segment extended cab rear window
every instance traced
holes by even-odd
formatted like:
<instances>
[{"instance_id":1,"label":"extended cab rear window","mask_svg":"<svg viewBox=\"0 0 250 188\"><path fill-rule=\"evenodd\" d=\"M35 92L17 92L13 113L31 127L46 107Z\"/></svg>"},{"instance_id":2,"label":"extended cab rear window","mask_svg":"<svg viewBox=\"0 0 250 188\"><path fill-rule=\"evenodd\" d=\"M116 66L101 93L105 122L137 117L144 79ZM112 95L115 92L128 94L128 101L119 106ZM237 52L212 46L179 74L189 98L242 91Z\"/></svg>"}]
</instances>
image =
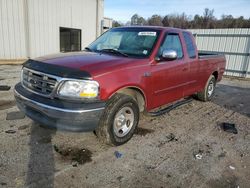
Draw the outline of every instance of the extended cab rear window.
<instances>
[{"instance_id":1,"label":"extended cab rear window","mask_svg":"<svg viewBox=\"0 0 250 188\"><path fill-rule=\"evenodd\" d=\"M189 33L185 32L183 32L183 34L186 45L189 58L196 58L196 52L194 44L191 37Z\"/></svg>"}]
</instances>

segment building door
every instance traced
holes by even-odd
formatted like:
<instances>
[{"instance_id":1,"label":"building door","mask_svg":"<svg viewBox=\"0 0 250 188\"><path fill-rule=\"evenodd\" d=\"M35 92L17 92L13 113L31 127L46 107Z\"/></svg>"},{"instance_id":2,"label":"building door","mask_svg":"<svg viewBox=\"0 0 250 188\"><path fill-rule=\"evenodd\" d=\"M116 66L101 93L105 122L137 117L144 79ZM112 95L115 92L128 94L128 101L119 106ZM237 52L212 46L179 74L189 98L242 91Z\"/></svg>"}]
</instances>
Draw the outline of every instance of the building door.
<instances>
[{"instance_id":1,"label":"building door","mask_svg":"<svg viewBox=\"0 0 250 188\"><path fill-rule=\"evenodd\" d=\"M60 27L60 52L65 52L80 51L81 49L81 31L80 29L76 29Z\"/></svg>"}]
</instances>

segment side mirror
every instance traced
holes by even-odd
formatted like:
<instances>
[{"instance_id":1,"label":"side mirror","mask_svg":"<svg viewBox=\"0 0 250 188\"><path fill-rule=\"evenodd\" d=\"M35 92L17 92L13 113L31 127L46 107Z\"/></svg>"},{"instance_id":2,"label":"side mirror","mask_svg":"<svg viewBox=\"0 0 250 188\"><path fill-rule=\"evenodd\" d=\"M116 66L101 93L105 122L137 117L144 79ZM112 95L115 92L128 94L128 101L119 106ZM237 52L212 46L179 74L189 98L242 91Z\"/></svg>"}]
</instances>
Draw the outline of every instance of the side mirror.
<instances>
[{"instance_id":1,"label":"side mirror","mask_svg":"<svg viewBox=\"0 0 250 188\"><path fill-rule=\"evenodd\" d=\"M177 52L174 50L164 50L162 54L162 58L166 60L170 60L168 61L173 60L177 59Z\"/></svg>"}]
</instances>

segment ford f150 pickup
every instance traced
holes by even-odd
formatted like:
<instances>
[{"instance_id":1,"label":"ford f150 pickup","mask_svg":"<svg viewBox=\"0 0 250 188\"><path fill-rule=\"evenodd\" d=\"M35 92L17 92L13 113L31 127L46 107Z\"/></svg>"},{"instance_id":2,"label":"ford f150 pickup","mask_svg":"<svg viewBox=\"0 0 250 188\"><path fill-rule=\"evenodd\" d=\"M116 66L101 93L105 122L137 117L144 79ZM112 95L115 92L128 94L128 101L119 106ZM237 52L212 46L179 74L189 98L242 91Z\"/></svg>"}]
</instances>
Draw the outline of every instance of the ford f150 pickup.
<instances>
[{"instance_id":1,"label":"ford f150 pickup","mask_svg":"<svg viewBox=\"0 0 250 188\"><path fill-rule=\"evenodd\" d=\"M202 101L207 101L211 99L214 93L216 82L221 81L225 68L225 57L222 55L202 53L198 53L193 35L188 31L174 28L154 27L122 27L110 29L82 51L56 54L27 60L23 65L21 73L21 82L16 84L14 92L18 107L29 117L43 126L72 131L94 131L100 140L110 145L120 145L128 141L133 135L138 125L140 112L149 113L157 113L157 109L185 98L195 95Z\"/></svg>"}]
</instances>

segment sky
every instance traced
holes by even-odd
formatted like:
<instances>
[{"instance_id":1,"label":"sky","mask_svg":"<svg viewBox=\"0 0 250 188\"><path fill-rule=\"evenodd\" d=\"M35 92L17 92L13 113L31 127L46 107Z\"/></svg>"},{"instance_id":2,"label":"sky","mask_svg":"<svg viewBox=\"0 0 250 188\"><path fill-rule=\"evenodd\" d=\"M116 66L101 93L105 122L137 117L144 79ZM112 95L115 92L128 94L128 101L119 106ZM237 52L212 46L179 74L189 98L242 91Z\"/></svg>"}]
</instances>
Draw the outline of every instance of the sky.
<instances>
[{"instance_id":1,"label":"sky","mask_svg":"<svg viewBox=\"0 0 250 188\"><path fill-rule=\"evenodd\" d=\"M136 13L145 18L152 16L154 14L158 14L163 16L167 14L177 13L181 13L185 12L188 15L193 16L196 14L202 15L205 8L214 9L214 14L218 19L224 14L228 15L230 14L236 17L243 16L248 19L250 16L250 0L104 0L105 5L104 10L104 16L124 23L131 20L129 19Z\"/></svg>"}]
</instances>

